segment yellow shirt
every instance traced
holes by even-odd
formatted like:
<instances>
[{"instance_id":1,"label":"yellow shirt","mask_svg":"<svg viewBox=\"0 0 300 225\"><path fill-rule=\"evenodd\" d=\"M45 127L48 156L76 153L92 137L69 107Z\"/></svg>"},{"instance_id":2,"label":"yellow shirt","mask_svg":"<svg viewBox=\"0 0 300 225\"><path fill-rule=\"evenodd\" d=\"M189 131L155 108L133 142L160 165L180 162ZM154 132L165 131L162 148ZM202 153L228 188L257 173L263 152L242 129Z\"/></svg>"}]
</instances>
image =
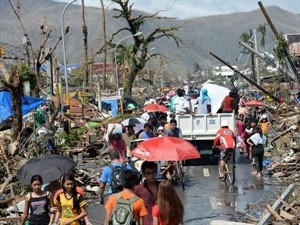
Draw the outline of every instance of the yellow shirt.
<instances>
[{"instance_id":1,"label":"yellow shirt","mask_svg":"<svg viewBox=\"0 0 300 225\"><path fill-rule=\"evenodd\" d=\"M73 197L72 197L69 199L66 197L64 193L62 193L56 198L54 203L57 205L60 205L62 210L61 213L61 224L64 224L64 221L66 221L72 218L74 218L78 216L78 211L80 208L86 205L86 202L81 194L78 194L78 199L77 199L79 206L78 210L75 208L73 204ZM70 224L71 225L80 225L80 221L76 221Z\"/></svg>"},{"instance_id":2,"label":"yellow shirt","mask_svg":"<svg viewBox=\"0 0 300 225\"><path fill-rule=\"evenodd\" d=\"M268 134L268 131L270 123L269 121L265 122L260 122L261 129L263 134Z\"/></svg>"}]
</instances>

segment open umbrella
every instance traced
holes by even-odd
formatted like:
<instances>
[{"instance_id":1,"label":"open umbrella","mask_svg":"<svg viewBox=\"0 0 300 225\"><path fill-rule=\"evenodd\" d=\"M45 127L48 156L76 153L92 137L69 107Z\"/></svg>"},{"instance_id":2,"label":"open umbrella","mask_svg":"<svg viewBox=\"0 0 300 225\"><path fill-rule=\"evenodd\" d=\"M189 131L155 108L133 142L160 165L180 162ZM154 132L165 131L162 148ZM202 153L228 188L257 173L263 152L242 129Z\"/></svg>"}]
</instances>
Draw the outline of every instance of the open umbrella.
<instances>
[{"instance_id":1,"label":"open umbrella","mask_svg":"<svg viewBox=\"0 0 300 225\"><path fill-rule=\"evenodd\" d=\"M160 137L148 139L139 144L131 153L133 155L140 158L144 159L148 161L156 161L165 160L176 161L189 159L200 158L200 154L198 150L189 142L183 139L174 137L170 137L164 136L165 137Z\"/></svg>"},{"instance_id":2,"label":"open umbrella","mask_svg":"<svg viewBox=\"0 0 300 225\"><path fill-rule=\"evenodd\" d=\"M243 105L248 106L263 106L264 105L263 102L256 100L250 100L252 101L245 102L245 104Z\"/></svg>"},{"instance_id":3,"label":"open umbrella","mask_svg":"<svg viewBox=\"0 0 300 225\"><path fill-rule=\"evenodd\" d=\"M30 160L23 165L17 173L17 175L21 182L25 184L31 184L31 179L33 175L39 175L43 178L43 182L46 183L56 180L60 179L61 176L69 172L74 168L76 167L77 163L71 158L67 156L59 155L48 154L42 156L30 159Z\"/></svg>"},{"instance_id":4,"label":"open umbrella","mask_svg":"<svg viewBox=\"0 0 300 225\"><path fill-rule=\"evenodd\" d=\"M162 105L158 104L152 104L148 105L143 108L145 111L152 112L165 112L169 111L169 109Z\"/></svg>"},{"instance_id":5,"label":"open umbrella","mask_svg":"<svg viewBox=\"0 0 300 225\"><path fill-rule=\"evenodd\" d=\"M129 118L127 119L126 119L120 123L124 126L135 126L137 124L144 124L148 122L140 118Z\"/></svg>"}]
</instances>

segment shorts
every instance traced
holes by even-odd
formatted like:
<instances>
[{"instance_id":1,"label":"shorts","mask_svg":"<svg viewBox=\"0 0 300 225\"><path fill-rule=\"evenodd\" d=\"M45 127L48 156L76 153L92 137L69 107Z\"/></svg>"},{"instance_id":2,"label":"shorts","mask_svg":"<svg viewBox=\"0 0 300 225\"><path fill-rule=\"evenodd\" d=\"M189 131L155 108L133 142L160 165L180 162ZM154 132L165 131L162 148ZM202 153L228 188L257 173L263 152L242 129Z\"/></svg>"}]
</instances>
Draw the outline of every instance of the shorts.
<instances>
[{"instance_id":1,"label":"shorts","mask_svg":"<svg viewBox=\"0 0 300 225\"><path fill-rule=\"evenodd\" d=\"M233 149L231 148L223 150L220 151L220 158L221 160L225 160L228 156L229 154L233 152Z\"/></svg>"}]
</instances>

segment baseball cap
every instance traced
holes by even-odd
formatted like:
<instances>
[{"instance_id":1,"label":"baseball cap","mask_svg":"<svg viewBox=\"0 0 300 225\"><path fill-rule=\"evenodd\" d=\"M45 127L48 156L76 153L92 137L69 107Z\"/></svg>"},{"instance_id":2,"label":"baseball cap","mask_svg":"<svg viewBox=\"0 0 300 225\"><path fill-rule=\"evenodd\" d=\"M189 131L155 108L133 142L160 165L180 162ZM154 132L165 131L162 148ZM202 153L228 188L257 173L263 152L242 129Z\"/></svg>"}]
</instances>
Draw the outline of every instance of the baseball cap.
<instances>
[{"instance_id":1,"label":"baseball cap","mask_svg":"<svg viewBox=\"0 0 300 225\"><path fill-rule=\"evenodd\" d=\"M221 127L224 127L229 126L227 120L223 120L221 123Z\"/></svg>"},{"instance_id":2,"label":"baseball cap","mask_svg":"<svg viewBox=\"0 0 300 225\"><path fill-rule=\"evenodd\" d=\"M165 129L161 126L157 128L159 129L157 130L161 130Z\"/></svg>"}]
</instances>

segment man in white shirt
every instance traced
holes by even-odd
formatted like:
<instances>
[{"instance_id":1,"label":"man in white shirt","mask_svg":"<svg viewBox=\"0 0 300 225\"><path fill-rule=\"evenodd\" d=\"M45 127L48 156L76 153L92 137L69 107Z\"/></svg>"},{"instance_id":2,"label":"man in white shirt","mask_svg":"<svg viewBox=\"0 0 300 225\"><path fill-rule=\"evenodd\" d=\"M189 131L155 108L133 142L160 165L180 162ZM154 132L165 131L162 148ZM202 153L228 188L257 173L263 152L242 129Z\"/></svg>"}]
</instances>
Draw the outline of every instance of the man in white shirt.
<instances>
[{"instance_id":1,"label":"man in white shirt","mask_svg":"<svg viewBox=\"0 0 300 225\"><path fill-rule=\"evenodd\" d=\"M178 97L174 99L175 113L178 114L193 114L190 109L190 105L188 101L184 98L184 90L182 89L177 89L177 95Z\"/></svg>"}]
</instances>

